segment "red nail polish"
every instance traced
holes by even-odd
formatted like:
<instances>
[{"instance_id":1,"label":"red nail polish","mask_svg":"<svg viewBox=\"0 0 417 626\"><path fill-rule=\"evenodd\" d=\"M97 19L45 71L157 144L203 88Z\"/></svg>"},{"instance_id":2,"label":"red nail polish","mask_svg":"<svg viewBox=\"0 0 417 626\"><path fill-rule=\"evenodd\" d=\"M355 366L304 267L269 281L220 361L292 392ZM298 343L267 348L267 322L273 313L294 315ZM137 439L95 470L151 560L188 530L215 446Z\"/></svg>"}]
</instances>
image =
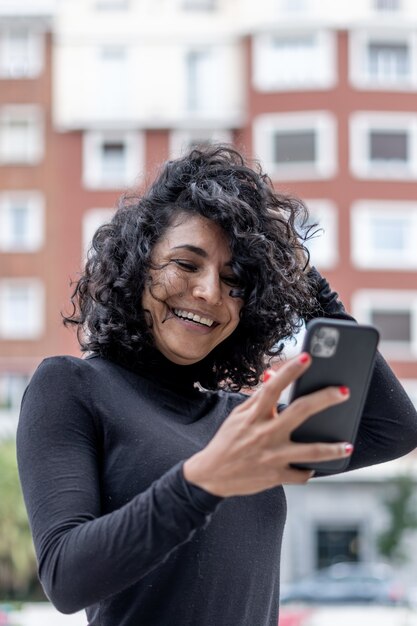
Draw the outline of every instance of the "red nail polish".
<instances>
[{"instance_id":1,"label":"red nail polish","mask_svg":"<svg viewBox=\"0 0 417 626\"><path fill-rule=\"evenodd\" d=\"M301 364L305 364L306 363L310 360L310 356L306 353L302 353L299 357L299 361Z\"/></svg>"},{"instance_id":2,"label":"red nail polish","mask_svg":"<svg viewBox=\"0 0 417 626\"><path fill-rule=\"evenodd\" d=\"M348 395L349 395L349 391L350 391L348 387L344 386L340 386L339 389L340 393L345 396Z\"/></svg>"},{"instance_id":3,"label":"red nail polish","mask_svg":"<svg viewBox=\"0 0 417 626\"><path fill-rule=\"evenodd\" d=\"M352 444L348 443L347 442L344 446L345 452L346 454L351 455L353 453L354 447Z\"/></svg>"},{"instance_id":4,"label":"red nail polish","mask_svg":"<svg viewBox=\"0 0 417 626\"><path fill-rule=\"evenodd\" d=\"M263 373L262 378L262 382L265 383L271 378L272 378L272 374L271 370L267 370Z\"/></svg>"}]
</instances>

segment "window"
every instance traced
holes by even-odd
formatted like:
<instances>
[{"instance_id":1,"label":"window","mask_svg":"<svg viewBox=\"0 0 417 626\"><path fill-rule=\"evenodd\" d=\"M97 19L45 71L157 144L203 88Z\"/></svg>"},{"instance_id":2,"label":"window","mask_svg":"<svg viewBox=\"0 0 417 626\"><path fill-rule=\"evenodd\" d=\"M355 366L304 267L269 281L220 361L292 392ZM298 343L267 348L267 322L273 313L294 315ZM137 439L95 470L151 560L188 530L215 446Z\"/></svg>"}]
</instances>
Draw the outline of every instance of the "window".
<instances>
[{"instance_id":1,"label":"window","mask_svg":"<svg viewBox=\"0 0 417 626\"><path fill-rule=\"evenodd\" d=\"M192 129L188 130L180 130L172 131L170 135L170 154L171 158L175 158L194 147L206 145L213 143L232 143L232 132L225 130L197 129Z\"/></svg>"},{"instance_id":2,"label":"window","mask_svg":"<svg viewBox=\"0 0 417 626\"><path fill-rule=\"evenodd\" d=\"M401 8L401 0L373 0L374 4L374 7L377 12L384 12L399 11Z\"/></svg>"},{"instance_id":3,"label":"window","mask_svg":"<svg viewBox=\"0 0 417 626\"><path fill-rule=\"evenodd\" d=\"M37 32L33 32L23 27L15 27L17 28L3 29L0 33L0 77L12 79L33 78L39 75L43 68L44 58L44 34Z\"/></svg>"},{"instance_id":4,"label":"window","mask_svg":"<svg viewBox=\"0 0 417 626\"><path fill-rule=\"evenodd\" d=\"M409 159L409 136L406 130L371 129L369 133L369 161L376 163L396 162L406 164Z\"/></svg>"},{"instance_id":5,"label":"window","mask_svg":"<svg viewBox=\"0 0 417 626\"><path fill-rule=\"evenodd\" d=\"M103 176L112 180L118 180L122 179L126 169L127 147L125 143L121 142L104 141L102 145L102 168Z\"/></svg>"},{"instance_id":6,"label":"window","mask_svg":"<svg viewBox=\"0 0 417 626\"><path fill-rule=\"evenodd\" d=\"M417 83L417 66L415 58L417 51L417 37L413 31L402 29L400 33L394 30L390 33L381 33L375 30L352 30L349 35L349 72L351 81L356 88L365 89L380 89L415 90Z\"/></svg>"},{"instance_id":7,"label":"window","mask_svg":"<svg viewBox=\"0 0 417 626\"><path fill-rule=\"evenodd\" d=\"M280 7L282 11L292 13L300 13L300 12L304 13L310 10L310 0L280 0L281 7Z\"/></svg>"},{"instance_id":8,"label":"window","mask_svg":"<svg viewBox=\"0 0 417 626\"><path fill-rule=\"evenodd\" d=\"M38 107L22 105L13 105L0 108L0 164L35 164L39 162L43 155L43 129L41 113Z\"/></svg>"},{"instance_id":9,"label":"window","mask_svg":"<svg viewBox=\"0 0 417 626\"><path fill-rule=\"evenodd\" d=\"M295 89L322 88L329 88L336 82L335 63L335 44L333 34L325 31L291 32L286 31L278 34L264 34L254 37L253 54L254 80L255 87L261 91L269 91Z\"/></svg>"},{"instance_id":10,"label":"window","mask_svg":"<svg viewBox=\"0 0 417 626\"><path fill-rule=\"evenodd\" d=\"M368 45L368 61L369 65L368 69L369 75L372 80L380 81L384 83L407 80L410 76L411 68L410 49L406 43L384 42L370 42Z\"/></svg>"},{"instance_id":11,"label":"window","mask_svg":"<svg viewBox=\"0 0 417 626\"><path fill-rule=\"evenodd\" d=\"M313 237L305 243L311 255L311 263L320 269L329 269L335 267L338 261L338 243L337 212L336 207L330 201L314 199L315 200L305 200L310 214L308 223L304 227L307 232L310 226L317 224L310 232Z\"/></svg>"},{"instance_id":12,"label":"window","mask_svg":"<svg viewBox=\"0 0 417 626\"><path fill-rule=\"evenodd\" d=\"M102 225L110 221L114 213L114 209L108 208L95 208L87 210L83 217L82 224L83 257L86 260L90 248L93 237L97 229Z\"/></svg>"},{"instance_id":13,"label":"window","mask_svg":"<svg viewBox=\"0 0 417 626\"><path fill-rule=\"evenodd\" d=\"M42 195L38 192L34 191L30 192L22 192L8 192L0 193L0 252L33 252L39 250L43 243L44 235L44 203Z\"/></svg>"},{"instance_id":14,"label":"window","mask_svg":"<svg viewBox=\"0 0 417 626\"><path fill-rule=\"evenodd\" d=\"M314 113L274 114L261 115L254 121L254 142L256 155L265 163L266 170L271 174L283 179L303 179L328 178L333 176L336 170L336 146L335 123L330 114L323 112Z\"/></svg>"},{"instance_id":15,"label":"window","mask_svg":"<svg viewBox=\"0 0 417 626\"><path fill-rule=\"evenodd\" d=\"M417 175L417 115L402 113L375 113L357 113L352 116L350 126L350 163L352 172L360 178L406 179L415 179Z\"/></svg>"},{"instance_id":16,"label":"window","mask_svg":"<svg viewBox=\"0 0 417 626\"><path fill-rule=\"evenodd\" d=\"M42 283L36 279L0 279L0 340L19 340L38 339L43 332L44 322L44 295Z\"/></svg>"},{"instance_id":17,"label":"window","mask_svg":"<svg viewBox=\"0 0 417 626\"><path fill-rule=\"evenodd\" d=\"M99 119L110 119L113 121L125 118L130 106L129 88L131 79L130 72L130 64L129 49L123 45L106 45L97 49L95 78L96 86L94 93L95 105Z\"/></svg>"},{"instance_id":18,"label":"window","mask_svg":"<svg viewBox=\"0 0 417 626\"><path fill-rule=\"evenodd\" d=\"M192 10L212 11L216 9L217 1L219 0L182 0L182 6L185 11Z\"/></svg>"},{"instance_id":19,"label":"window","mask_svg":"<svg viewBox=\"0 0 417 626\"><path fill-rule=\"evenodd\" d=\"M143 138L142 134L125 132L121 133L91 131L84 134L83 149L83 180L85 185L90 188L119 188L132 185L137 179L143 166L144 153Z\"/></svg>"},{"instance_id":20,"label":"window","mask_svg":"<svg viewBox=\"0 0 417 626\"><path fill-rule=\"evenodd\" d=\"M100 11L101 10L107 10L111 11L122 10L127 10L129 7L129 0L95 0L95 8Z\"/></svg>"},{"instance_id":21,"label":"window","mask_svg":"<svg viewBox=\"0 0 417 626\"><path fill-rule=\"evenodd\" d=\"M316 531L316 543L317 547L316 568L319 569L332 565L339 562L354 562L359 560L359 550L360 528L356 526L354 527L340 528L339 526L333 527L318 527Z\"/></svg>"},{"instance_id":22,"label":"window","mask_svg":"<svg viewBox=\"0 0 417 626\"><path fill-rule=\"evenodd\" d=\"M352 208L351 217L352 261L358 268L381 269L396 269L409 270L417 269L417 248L415 244L417 240L417 204L411 202L364 201L356 203Z\"/></svg>"},{"instance_id":23,"label":"window","mask_svg":"<svg viewBox=\"0 0 417 626\"><path fill-rule=\"evenodd\" d=\"M186 100L186 108L189 113L205 113L209 112L215 107L217 95L216 84L217 79L216 72L216 60L212 48L200 48L187 51L185 60Z\"/></svg>"},{"instance_id":24,"label":"window","mask_svg":"<svg viewBox=\"0 0 417 626\"><path fill-rule=\"evenodd\" d=\"M370 312L371 323L378 328L384 341L409 344L412 337L412 315L411 311L406 309L403 310L389 311L376 308Z\"/></svg>"},{"instance_id":25,"label":"window","mask_svg":"<svg viewBox=\"0 0 417 626\"><path fill-rule=\"evenodd\" d=\"M0 372L0 414L8 412L17 412L19 411L21 399L25 389L29 381L29 375L16 372Z\"/></svg>"},{"instance_id":26,"label":"window","mask_svg":"<svg viewBox=\"0 0 417 626\"><path fill-rule=\"evenodd\" d=\"M379 329L381 336L380 350L389 358L401 360L415 359L417 355L417 291L395 290L363 290L355 293L352 301L353 307L353 313L359 322L368 323L374 325Z\"/></svg>"},{"instance_id":27,"label":"window","mask_svg":"<svg viewBox=\"0 0 417 626\"><path fill-rule=\"evenodd\" d=\"M296 130L292 131L278 130L273 134L273 158L275 163L280 164L288 164L309 163L314 164L317 158L317 138L315 130L306 130Z\"/></svg>"}]
</instances>

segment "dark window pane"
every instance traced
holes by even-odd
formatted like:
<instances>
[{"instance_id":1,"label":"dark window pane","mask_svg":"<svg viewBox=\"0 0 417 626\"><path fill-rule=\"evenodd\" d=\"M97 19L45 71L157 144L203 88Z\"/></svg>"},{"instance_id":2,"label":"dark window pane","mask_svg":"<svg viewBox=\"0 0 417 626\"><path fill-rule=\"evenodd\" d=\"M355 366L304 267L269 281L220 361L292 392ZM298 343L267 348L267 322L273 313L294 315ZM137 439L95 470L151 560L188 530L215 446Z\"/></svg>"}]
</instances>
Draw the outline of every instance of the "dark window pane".
<instances>
[{"instance_id":1,"label":"dark window pane","mask_svg":"<svg viewBox=\"0 0 417 626\"><path fill-rule=\"evenodd\" d=\"M354 528L319 528L317 531L317 569L329 566L337 562L355 561L359 561L358 548L358 543L359 534L358 530L355 526Z\"/></svg>"},{"instance_id":2,"label":"dark window pane","mask_svg":"<svg viewBox=\"0 0 417 626\"><path fill-rule=\"evenodd\" d=\"M376 10L379 11L395 11L400 10L401 6L400 0L374 0L374 5Z\"/></svg>"},{"instance_id":3,"label":"dark window pane","mask_svg":"<svg viewBox=\"0 0 417 626\"><path fill-rule=\"evenodd\" d=\"M378 328L381 334L381 339L386 341L407 342L411 342L411 333L412 319L410 311L383 311L373 310L371 317L372 324Z\"/></svg>"},{"instance_id":4,"label":"dark window pane","mask_svg":"<svg viewBox=\"0 0 417 626\"><path fill-rule=\"evenodd\" d=\"M370 131L370 160L398 160L406 162L408 159L408 137L406 131L378 131Z\"/></svg>"},{"instance_id":5,"label":"dark window pane","mask_svg":"<svg viewBox=\"0 0 417 626\"><path fill-rule=\"evenodd\" d=\"M282 131L274 133L274 162L279 164L294 163L303 163L307 162L314 163L316 159L316 135L314 131L306 131Z\"/></svg>"},{"instance_id":6,"label":"dark window pane","mask_svg":"<svg viewBox=\"0 0 417 626\"><path fill-rule=\"evenodd\" d=\"M103 175L116 176L121 176L125 170L126 162L126 147L124 143L120 142L103 143L102 150L102 171Z\"/></svg>"}]
</instances>

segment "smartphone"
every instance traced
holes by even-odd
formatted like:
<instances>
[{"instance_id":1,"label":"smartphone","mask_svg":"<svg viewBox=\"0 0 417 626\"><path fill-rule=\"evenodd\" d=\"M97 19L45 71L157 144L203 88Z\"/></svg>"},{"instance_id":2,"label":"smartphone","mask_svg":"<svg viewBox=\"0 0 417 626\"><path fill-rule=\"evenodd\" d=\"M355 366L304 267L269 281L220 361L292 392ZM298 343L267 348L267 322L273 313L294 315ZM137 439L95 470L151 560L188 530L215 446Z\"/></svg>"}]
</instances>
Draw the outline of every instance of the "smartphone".
<instances>
[{"instance_id":1,"label":"smartphone","mask_svg":"<svg viewBox=\"0 0 417 626\"><path fill-rule=\"evenodd\" d=\"M312 362L309 368L300 378L295 381L290 392L290 402L301 396L329 386L347 386L350 390L349 399L343 403L330 407L312 416L292 432L291 439L297 442L348 442L354 444L373 369L379 337L377 329L371 326L361 325L354 322L324 318L316 318L307 324L302 350L310 354ZM328 472L344 470L349 462L349 457L325 462L297 464L299 467Z\"/></svg>"}]
</instances>

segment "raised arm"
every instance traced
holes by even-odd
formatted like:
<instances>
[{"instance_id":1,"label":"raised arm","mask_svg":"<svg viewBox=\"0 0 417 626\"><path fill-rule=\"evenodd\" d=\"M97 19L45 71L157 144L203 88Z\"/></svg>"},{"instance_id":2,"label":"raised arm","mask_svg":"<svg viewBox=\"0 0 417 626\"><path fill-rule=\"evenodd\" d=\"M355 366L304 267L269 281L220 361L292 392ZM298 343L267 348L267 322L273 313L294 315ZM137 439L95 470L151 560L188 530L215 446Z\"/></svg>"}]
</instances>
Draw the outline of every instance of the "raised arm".
<instances>
[{"instance_id":1,"label":"raised arm","mask_svg":"<svg viewBox=\"0 0 417 626\"><path fill-rule=\"evenodd\" d=\"M349 463L348 470L356 469L365 466L385 462L403 456L417 447L417 414L414 406L402 386L382 355L378 352L372 377L355 445L355 449ZM321 308L318 312L319 316L356 321L346 311L336 292L332 290L327 282L314 267L308 274L317 289L317 298Z\"/></svg>"}]
</instances>

